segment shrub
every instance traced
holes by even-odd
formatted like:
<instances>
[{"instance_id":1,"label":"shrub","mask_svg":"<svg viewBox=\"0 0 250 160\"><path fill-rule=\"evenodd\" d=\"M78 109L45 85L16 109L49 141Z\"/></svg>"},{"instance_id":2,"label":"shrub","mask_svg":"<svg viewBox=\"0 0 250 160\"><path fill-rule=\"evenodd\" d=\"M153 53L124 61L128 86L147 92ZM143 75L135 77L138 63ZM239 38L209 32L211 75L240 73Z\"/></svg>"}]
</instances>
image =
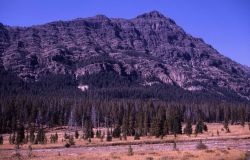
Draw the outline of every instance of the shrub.
<instances>
[{"instance_id":1,"label":"shrub","mask_svg":"<svg viewBox=\"0 0 250 160\"><path fill-rule=\"evenodd\" d=\"M71 136L66 133L64 133L64 138L65 140L71 138L69 137Z\"/></svg>"},{"instance_id":2,"label":"shrub","mask_svg":"<svg viewBox=\"0 0 250 160\"><path fill-rule=\"evenodd\" d=\"M67 148L69 148L71 145L68 143L67 142L64 146Z\"/></svg>"},{"instance_id":3,"label":"shrub","mask_svg":"<svg viewBox=\"0 0 250 160\"><path fill-rule=\"evenodd\" d=\"M203 150L208 148L204 143L203 144L201 139L200 141L197 145L196 148L200 150Z\"/></svg>"},{"instance_id":4,"label":"shrub","mask_svg":"<svg viewBox=\"0 0 250 160\"><path fill-rule=\"evenodd\" d=\"M31 157L32 155L32 146L30 144L28 147L28 157Z\"/></svg>"},{"instance_id":5,"label":"shrub","mask_svg":"<svg viewBox=\"0 0 250 160\"><path fill-rule=\"evenodd\" d=\"M220 134L218 130L217 131L217 136L219 136L219 134Z\"/></svg>"},{"instance_id":6,"label":"shrub","mask_svg":"<svg viewBox=\"0 0 250 160\"><path fill-rule=\"evenodd\" d=\"M132 156L134 154L133 151L133 147L132 149L131 145L129 145L128 152L128 156Z\"/></svg>"},{"instance_id":7,"label":"shrub","mask_svg":"<svg viewBox=\"0 0 250 160\"><path fill-rule=\"evenodd\" d=\"M75 145L74 139L75 138L71 135L69 139L69 144L71 145Z\"/></svg>"},{"instance_id":8,"label":"shrub","mask_svg":"<svg viewBox=\"0 0 250 160\"><path fill-rule=\"evenodd\" d=\"M174 141L173 146L173 150L177 150L177 146L176 141Z\"/></svg>"}]
</instances>

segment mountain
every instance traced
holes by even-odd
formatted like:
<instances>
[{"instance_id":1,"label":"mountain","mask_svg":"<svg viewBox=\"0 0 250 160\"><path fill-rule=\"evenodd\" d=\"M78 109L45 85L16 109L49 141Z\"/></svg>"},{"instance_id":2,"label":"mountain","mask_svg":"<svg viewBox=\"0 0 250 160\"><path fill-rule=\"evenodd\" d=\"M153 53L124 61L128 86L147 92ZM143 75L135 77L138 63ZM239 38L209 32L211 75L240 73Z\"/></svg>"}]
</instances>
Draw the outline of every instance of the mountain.
<instances>
[{"instance_id":1,"label":"mountain","mask_svg":"<svg viewBox=\"0 0 250 160\"><path fill-rule=\"evenodd\" d=\"M0 23L0 71L6 73L11 74L18 77L26 83L34 83L39 82L47 76L64 76L69 77L75 81L74 84L84 90L96 88L100 88L120 86L135 87L144 87L157 85L168 85L178 87L187 91L209 93L214 95L227 96L227 93L250 100L250 69L224 56L211 46L205 43L202 39L193 37L188 34L171 19L156 11L147 13L143 14L131 19L109 18L103 15L87 18L81 18L70 21L58 21L45 24L28 27L18 27L6 26Z\"/></svg>"}]
</instances>

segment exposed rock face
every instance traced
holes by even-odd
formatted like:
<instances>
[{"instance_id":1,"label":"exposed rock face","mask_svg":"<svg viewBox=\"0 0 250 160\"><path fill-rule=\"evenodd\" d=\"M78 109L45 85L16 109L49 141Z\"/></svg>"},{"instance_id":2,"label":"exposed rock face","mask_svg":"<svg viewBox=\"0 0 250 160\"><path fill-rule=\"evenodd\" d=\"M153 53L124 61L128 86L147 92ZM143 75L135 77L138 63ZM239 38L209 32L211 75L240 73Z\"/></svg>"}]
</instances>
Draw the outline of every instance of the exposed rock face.
<instances>
[{"instance_id":1,"label":"exposed rock face","mask_svg":"<svg viewBox=\"0 0 250 160\"><path fill-rule=\"evenodd\" d=\"M157 11L153 11L129 20L125 19L110 19L103 15L99 15L94 17L69 21L59 21L37 26L27 27L13 27L0 25L0 68L16 73L18 76L27 81L39 80L42 76L49 73L60 74L68 74L77 77L104 71L111 71L121 75L130 75L135 73L141 77L141 84L144 85L158 83L174 84L189 90L216 90L216 88L226 88L234 90L240 95L250 99L250 68L239 64L220 54L208 44L204 43L202 39L192 37L186 33L169 18L164 16Z\"/></svg>"}]
</instances>

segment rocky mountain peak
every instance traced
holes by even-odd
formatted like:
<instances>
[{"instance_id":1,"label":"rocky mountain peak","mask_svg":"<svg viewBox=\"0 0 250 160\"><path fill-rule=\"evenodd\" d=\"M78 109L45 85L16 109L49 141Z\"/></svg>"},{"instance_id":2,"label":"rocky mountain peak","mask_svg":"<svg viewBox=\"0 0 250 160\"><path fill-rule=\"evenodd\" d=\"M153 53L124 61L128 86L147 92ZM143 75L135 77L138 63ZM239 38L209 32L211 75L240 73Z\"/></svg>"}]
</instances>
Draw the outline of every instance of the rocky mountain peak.
<instances>
[{"instance_id":1,"label":"rocky mountain peak","mask_svg":"<svg viewBox=\"0 0 250 160\"><path fill-rule=\"evenodd\" d=\"M111 19L103 15L98 15L94 17L77 19L70 21L62 21L54 22L43 25L28 27L14 27L0 26L0 67L15 74L24 80L29 81L38 81L44 76L48 74L63 75L67 75L78 78L92 75L108 73L112 72L114 74L127 79L136 79L136 83L140 85L163 84L168 84L177 85L183 89L195 91L200 90L221 94L220 89L228 89L243 97L250 98L250 77L248 68L235 62L224 56L203 41L188 34L172 20L157 11L146 13L130 20L122 19Z\"/></svg>"},{"instance_id":2,"label":"rocky mountain peak","mask_svg":"<svg viewBox=\"0 0 250 160\"><path fill-rule=\"evenodd\" d=\"M166 18L164 15L157 11L150 11L152 12L145 13L141 15L137 16L137 18Z\"/></svg>"}]
</instances>

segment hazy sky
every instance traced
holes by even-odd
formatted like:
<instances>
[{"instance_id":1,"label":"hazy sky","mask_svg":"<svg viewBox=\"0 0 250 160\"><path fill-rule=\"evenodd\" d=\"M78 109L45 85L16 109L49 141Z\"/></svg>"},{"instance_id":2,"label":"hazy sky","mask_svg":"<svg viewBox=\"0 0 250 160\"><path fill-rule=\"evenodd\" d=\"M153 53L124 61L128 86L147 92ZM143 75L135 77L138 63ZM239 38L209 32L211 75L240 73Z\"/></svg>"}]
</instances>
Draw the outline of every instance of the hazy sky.
<instances>
[{"instance_id":1,"label":"hazy sky","mask_svg":"<svg viewBox=\"0 0 250 160\"><path fill-rule=\"evenodd\" d=\"M0 0L0 22L7 25L16 26L28 26L36 24L41 24L57 20L68 20L76 18L93 16L97 14L104 14L110 17L132 18L140 14L154 10L158 10L165 15L175 20L178 25L184 28L186 32L196 37L200 37L215 48L221 53L242 64L250 66L250 0Z\"/></svg>"}]
</instances>

